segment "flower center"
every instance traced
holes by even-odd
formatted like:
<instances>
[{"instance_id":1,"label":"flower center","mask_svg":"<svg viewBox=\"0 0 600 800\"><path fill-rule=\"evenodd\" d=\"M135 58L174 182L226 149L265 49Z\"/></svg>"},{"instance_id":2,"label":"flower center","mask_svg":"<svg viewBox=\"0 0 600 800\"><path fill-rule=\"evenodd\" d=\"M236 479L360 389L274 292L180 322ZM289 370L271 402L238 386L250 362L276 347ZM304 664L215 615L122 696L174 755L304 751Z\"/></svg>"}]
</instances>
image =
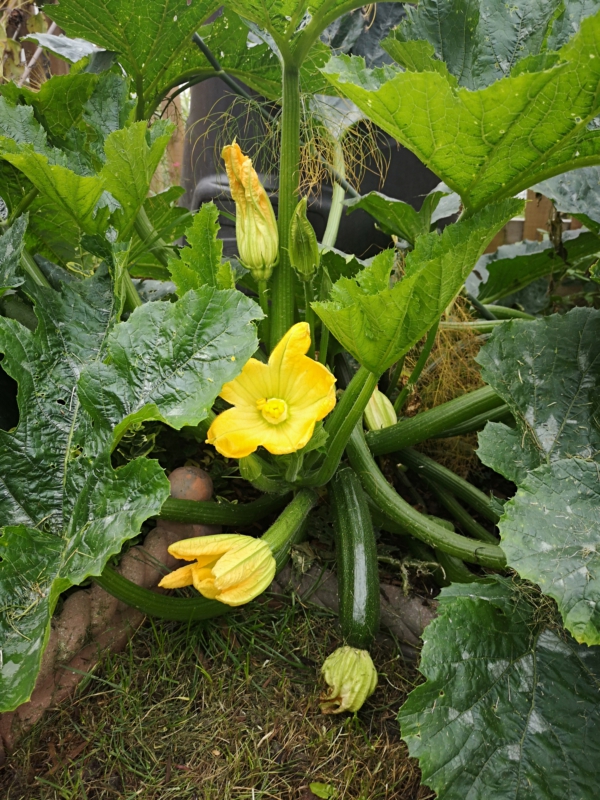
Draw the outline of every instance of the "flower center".
<instances>
[{"instance_id":1,"label":"flower center","mask_svg":"<svg viewBox=\"0 0 600 800\"><path fill-rule=\"evenodd\" d=\"M288 409L287 404L284 400L277 398L262 398L257 401L257 408L262 414L265 420L273 424L278 424L286 420L288 416Z\"/></svg>"}]
</instances>

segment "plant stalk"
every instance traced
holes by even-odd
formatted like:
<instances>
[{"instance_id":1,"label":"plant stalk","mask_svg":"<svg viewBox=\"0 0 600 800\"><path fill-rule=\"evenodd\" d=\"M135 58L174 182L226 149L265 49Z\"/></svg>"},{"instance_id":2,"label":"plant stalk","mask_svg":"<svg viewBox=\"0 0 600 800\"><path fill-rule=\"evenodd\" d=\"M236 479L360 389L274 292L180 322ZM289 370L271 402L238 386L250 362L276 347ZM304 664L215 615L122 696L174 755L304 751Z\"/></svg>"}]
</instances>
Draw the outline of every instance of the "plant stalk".
<instances>
[{"instance_id":1,"label":"plant stalk","mask_svg":"<svg viewBox=\"0 0 600 800\"><path fill-rule=\"evenodd\" d=\"M294 322L294 272L291 266L289 253L290 226L296 204L299 185L300 140L300 92L298 67L284 61L283 72L283 98L281 132L281 150L278 203L279 264L274 270L272 278L272 310L270 330L272 350Z\"/></svg>"},{"instance_id":2,"label":"plant stalk","mask_svg":"<svg viewBox=\"0 0 600 800\"><path fill-rule=\"evenodd\" d=\"M386 394L390 400L392 394L396 388L401 375L405 360L405 356L402 356L396 364L394 368L390 378L389 383Z\"/></svg>"},{"instance_id":3,"label":"plant stalk","mask_svg":"<svg viewBox=\"0 0 600 800\"><path fill-rule=\"evenodd\" d=\"M308 355L310 358L314 358L315 352L315 315L311 305L314 298L311 279L303 281L305 304L305 321L309 324L310 330L311 343L309 348Z\"/></svg>"},{"instance_id":4,"label":"plant stalk","mask_svg":"<svg viewBox=\"0 0 600 800\"><path fill-rule=\"evenodd\" d=\"M396 454L403 464L424 477L429 481L437 486L441 487L462 500L485 518L494 523L498 522L500 517L493 507L488 496L467 481L423 454L411 448L407 448Z\"/></svg>"},{"instance_id":5,"label":"plant stalk","mask_svg":"<svg viewBox=\"0 0 600 800\"><path fill-rule=\"evenodd\" d=\"M446 430L493 411L504 404L502 400L489 385L478 389L409 418L402 419L396 424L384 429L369 432L366 437L369 447L374 455L384 455L443 434Z\"/></svg>"},{"instance_id":6,"label":"plant stalk","mask_svg":"<svg viewBox=\"0 0 600 800\"><path fill-rule=\"evenodd\" d=\"M11 227L18 217L26 211L38 195L40 190L35 186L26 194L25 194L17 205L13 210L5 224L6 227Z\"/></svg>"},{"instance_id":7,"label":"plant stalk","mask_svg":"<svg viewBox=\"0 0 600 800\"><path fill-rule=\"evenodd\" d=\"M234 504L216 503L212 501L194 501L169 498L165 501L160 511L159 518L185 523L214 525L240 526L251 525L282 508L290 499L289 493L282 495L266 495L250 503Z\"/></svg>"},{"instance_id":8,"label":"plant stalk","mask_svg":"<svg viewBox=\"0 0 600 800\"><path fill-rule=\"evenodd\" d=\"M328 434L327 445L327 453L323 462L318 471L299 482L301 486L323 486L333 477L354 428L361 419L365 408L377 385L378 377L361 366L350 382L336 407L325 425L325 430Z\"/></svg>"},{"instance_id":9,"label":"plant stalk","mask_svg":"<svg viewBox=\"0 0 600 800\"><path fill-rule=\"evenodd\" d=\"M334 180L331 204L326 227L321 243L323 247L335 247L342 215L346 191L341 184ZM334 143L333 160L333 166L338 176L345 179L345 166L342 145L337 139Z\"/></svg>"},{"instance_id":10,"label":"plant stalk","mask_svg":"<svg viewBox=\"0 0 600 800\"><path fill-rule=\"evenodd\" d=\"M498 544L498 539L475 520L461 505L451 493L428 480L427 482L434 494L446 509L463 528L465 531L478 540L487 542L491 544Z\"/></svg>"},{"instance_id":11,"label":"plant stalk","mask_svg":"<svg viewBox=\"0 0 600 800\"><path fill-rule=\"evenodd\" d=\"M366 492L378 506L383 514L401 526L404 531L429 545L464 561L495 569L504 569L506 565L506 557L500 546L477 542L448 530L422 515L400 497L389 484L377 466L368 448L361 427L357 424L346 447L351 464L357 473Z\"/></svg>"},{"instance_id":12,"label":"plant stalk","mask_svg":"<svg viewBox=\"0 0 600 800\"><path fill-rule=\"evenodd\" d=\"M39 268L33 257L28 250L24 248L21 255L20 262L21 267L28 277L37 285L46 288L51 288L50 284Z\"/></svg>"},{"instance_id":13,"label":"plant stalk","mask_svg":"<svg viewBox=\"0 0 600 800\"><path fill-rule=\"evenodd\" d=\"M259 280L258 283L259 301L261 309L266 317L260 323L261 339L268 347L269 337L269 316L270 312L268 298L268 282L264 280Z\"/></svg>"},{"instance_id":14,"label":"plant stalk","mask_svg":"<svg viewBox=\"0 0 600 800\"><path fill-rule=\"evenodd\" d=\"M397 414L400 414L405 403L408 397L412 392L421 374L429 356L433 346L439 325L439 319L428 333L425 344L417 362L406 384L398 396L394 404L394 408Z\"/></svg>"}]
</instances>

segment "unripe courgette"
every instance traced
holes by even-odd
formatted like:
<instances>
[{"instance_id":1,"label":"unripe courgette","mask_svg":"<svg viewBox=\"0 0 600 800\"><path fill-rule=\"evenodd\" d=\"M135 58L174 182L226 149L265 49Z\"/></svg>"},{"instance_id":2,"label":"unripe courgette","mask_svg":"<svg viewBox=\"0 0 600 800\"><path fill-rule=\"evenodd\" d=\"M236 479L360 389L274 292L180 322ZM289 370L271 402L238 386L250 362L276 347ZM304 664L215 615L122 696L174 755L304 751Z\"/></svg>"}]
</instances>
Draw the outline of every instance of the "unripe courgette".
<instances>
[{"instance_id":1,"label":"unripe courgette","mask_svg":"<svg viewBox=\"0 0 600 800\"><path fill-rule=\"evenodd\" d=\"M337 472L329 487L334 519L338 581L339 617L343 636L346 643L352 647L363 649L368 648L378 630L380 609L379 580L376 543L370 514L365 495L359 480L353 469L345 466Z\"/></svg>"}]
</instances>

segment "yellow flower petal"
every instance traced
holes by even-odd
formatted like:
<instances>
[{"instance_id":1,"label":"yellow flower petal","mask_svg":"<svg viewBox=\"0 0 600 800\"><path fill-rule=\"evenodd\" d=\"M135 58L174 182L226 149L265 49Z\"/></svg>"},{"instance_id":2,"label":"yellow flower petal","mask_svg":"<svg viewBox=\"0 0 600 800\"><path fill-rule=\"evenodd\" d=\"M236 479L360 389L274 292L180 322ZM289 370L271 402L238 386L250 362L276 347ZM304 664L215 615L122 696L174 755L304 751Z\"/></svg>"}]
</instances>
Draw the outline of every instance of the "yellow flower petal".
<instances>
[{"instance_id":1,"label":"yellow flower petal","mask_svg":"<svg viewBox=\"0 0 600 800\"><path fill-rule=\"evenodd\" d=\"M211 444L224 456L230 458L242 458L254 452L263 442L264 437L270 433L270 427L256 407L236 406L220 414L212 423L207 434L207 443Z\"/></svg>"},{"instance_id":2,"label":"yellow flower petal","mask_svg":"<svg viewBox=\"0 0 600 800\"><path fill-rule=\"evenodd\" d=\"M255 406L258 399L272 396L273 392L269 366L252 357L244 366L241 374L234 380L225 384L222 388L220 395L225 401L234 405L241 405L246 404Z\"/></svg>"},{"instance_id":3,"label":"yellow flower petal","mask_svg":"<svg viewBox=\"0 0 600 800\"><path fill-rule=\"evenodd\" d=\"M182 588L193 584L193 580L192 573L193 565L186 565L164 576L159 583L158 586L164 588L169 589Z\"/></svg>"},{"instance_id":4,"label":"yellow flower petal","mask_svg":"<svg viewBox=\"0 0 600 800\"><path fill-rule=\"evenodd\" d=\"M186 560L198 560L199 565L203 566L242 544L248 540L253 540L253 537L237 534L216 534L207 536L197 537L181 540L169 546L168 552L176 558Z\"/></svg>"},{"instance_id":5,"label":"yellow flower petal","mask_svg":"<svg viewBox=\"0 0 600 800\"><path fill-rule=\"evenodd\" d=\"M211 569L199 567L192 565L192 575L194 588L202 594L206 599L215 599L218 593L216 588L213 574Z\"/></svg>"}]
</instances>

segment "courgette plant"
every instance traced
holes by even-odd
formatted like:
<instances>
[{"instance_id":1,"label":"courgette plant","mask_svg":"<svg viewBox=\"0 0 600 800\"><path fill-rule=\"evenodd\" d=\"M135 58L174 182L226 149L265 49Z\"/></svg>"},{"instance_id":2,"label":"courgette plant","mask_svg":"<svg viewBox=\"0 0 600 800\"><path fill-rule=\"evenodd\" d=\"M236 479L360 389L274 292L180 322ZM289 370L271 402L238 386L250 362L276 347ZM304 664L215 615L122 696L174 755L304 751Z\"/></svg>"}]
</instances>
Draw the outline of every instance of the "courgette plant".
<instances>
[{"instance_id":1,"label":"courgette plant","mask_svg":"<svg viewBox=\"0 0 600 800\"><path fill-rule=\"evenodd\" d=\"M378 431L363 432L362 415L382 376L390 378L394 400L402 358L437 326L493 237L524 208L516 194L538 185L589 227L570 247L582 259L600 251L595 203L581 188L600 161L600 3L568 0L502 2L423 0L382 44L393 62L370 70L361 58L333 55L319 37L337 18L361 5L357 0L273 1L230 0L217 20L203 25L219 4L202 0L151 0L133 5L122 0L63 0L44 9L68 36L60 44L41 33L36 40L73 62L68 75L51 79L37 92L8 83L0 87L0 194L8 210L0 243L2 369L18 383L19 424L0 433L0 608L0 709L14 709L31 695L59 595L90 577L143 611L170 619L204 619L229 610L215 599L162 598L132 586L106 564L150 517L238 526L282 510L265 536L280 568L328 483L339 531L343 631L365 648L376 631L376 555L371 522L422 548L455 579L440 595L439 615L426 631L420 669L427 680L412 693L398 716L410 753L419 759L424 781L442 798L595 798L600 754L600 591L597 510L600 493L598 409L600 314L592 308L546 317L486 321L493 333L478 357L486 387ZM268 495L243 507L174 501L159 462L143 456L115 469L110 457L125 434L153 420L204 439L222 386L238 378L251 356L263 362L294 324L303 318L321 332L319 360L336 368L341 398L301 451L274 456L262 449L240 458L240 473ZM217 208L207 204L193 218L174 206L177 189L149 198L150 184L173 130L156 112L169 94L216 75L243 82L279 104L281 136L278 207L279 258L265 289L222 259ZM368 262L324 248L305 296L290 261L291 222L299 199L302 92L346 96L367 117L419 157L446 185L426 199L421 210L375 193L351 200L404 242L401 272L395 247ZM518 486L505 506L411 447L429 438L478 430L480 460ZM415 510L389 484L374 458L388 454L428 480L453 508L466 536ZM489 277L479 291L478 309L552 270L539 249L489 261ZM174 281L177 300L143 302L131 276ZM435 229L436 210L443 202L461 208L459 218L440 233ZM476 521L463 505L499 527L499 539ZM341 203L345 182L337 167L333 172ZM256 337L266 311L269 337ZM170 244L185 231L188 245L182 249ZM261 292L262 311L247 288Z\"/></svg>"}]
</instances>

